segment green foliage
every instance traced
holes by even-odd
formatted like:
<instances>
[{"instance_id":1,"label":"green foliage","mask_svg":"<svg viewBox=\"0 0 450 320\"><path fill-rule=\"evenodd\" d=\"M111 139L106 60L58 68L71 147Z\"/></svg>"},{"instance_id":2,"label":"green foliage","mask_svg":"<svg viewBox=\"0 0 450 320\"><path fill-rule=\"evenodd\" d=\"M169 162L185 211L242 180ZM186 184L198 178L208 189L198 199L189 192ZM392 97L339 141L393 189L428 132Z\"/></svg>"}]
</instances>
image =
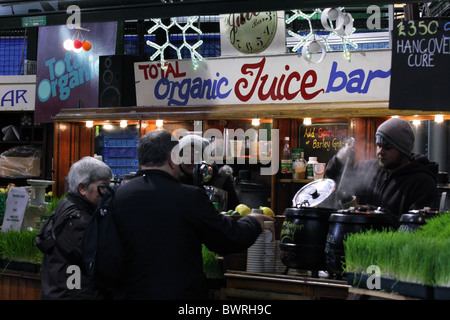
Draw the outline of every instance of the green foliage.
<instances>
[{"instance_id":1,"label":"green foliage","mask_svg":"<svg viewBox=\"0 0 450 320\"><path fill-rule=\"evenodd\" d=\"M0 232L0 254L3 259L34 263L40 264L42 260L42 254L40 250L36 247L35 243L35 239L38 233L37 231L22 230L22 231L9 230L5 232Z\"/></svg>"},{"instance_id":2,"label":"green foliage","mask_svg":"<svg viewBox=\"0 0 450 320\"><path fill-rule=\"evenodd\" d=\"M431 219L420 229L413 232L385 230L377 232L370 230L361 233L349 234L344 241L345 259L345 271L350 272L364 273L370 265L376 265L380 268L382 275L404 281L419 283L429 285L450 286L450 213L446 212Z\"/></svg>"},{"instance_id":3,"label":"green foliage","mask_svg":"<svg viewBox=\"0 0 450 320\"><path fill-rule=\"evenodd\" d=\"M212 252L204 245L202 245L203 264L203 268L207 278L214 279L219 279L223 278L223 273L220 266L218 259L218 255L217 254Z\"/></svg>"},{"instance_id":4,"label":"green foliage","mask_svg":"<svg viewBox=\"0 0 450 320\"><path fill-rule=\"evenodd\" d=\"M59 202L63 199L67 197L65 194L60 197L51 197L49 204L47 206L47 211L48 215L50 215L56 207Z\"/></svg>"}]
</instances>

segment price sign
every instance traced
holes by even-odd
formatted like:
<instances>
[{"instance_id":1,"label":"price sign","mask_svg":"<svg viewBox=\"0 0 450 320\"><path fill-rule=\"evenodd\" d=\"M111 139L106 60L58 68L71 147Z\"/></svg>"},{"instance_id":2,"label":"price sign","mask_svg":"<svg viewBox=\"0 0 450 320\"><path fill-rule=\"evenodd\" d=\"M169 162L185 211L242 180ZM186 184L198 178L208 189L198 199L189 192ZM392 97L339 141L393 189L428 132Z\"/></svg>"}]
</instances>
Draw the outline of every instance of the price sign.
<instances>
[{"instance_id":1,"label":"price sign","mask_svg":"<svg viewBox=\"0 0 450 320\"><path fill-rule=\"evenodd\" d=\"M441 111L450 110L450 25L450 20L428 20L396 20L394 24L392 51L392 61L389 109L404 109Z\"/></svg>"},{"instance_id":2,"label":"price sign","mask_svg":"<svg viewBox=\"0 0 450 320\"><path fill-rule=\"evenodd\" d=\"M5 232L11 229L16 231L20 231L24 217L25 212L27 207L29 196L28 191L24 188L13 187L9 190L8 195L6 202L5 213L2 227L2 231Z\"/></svg>"}]
</instances>

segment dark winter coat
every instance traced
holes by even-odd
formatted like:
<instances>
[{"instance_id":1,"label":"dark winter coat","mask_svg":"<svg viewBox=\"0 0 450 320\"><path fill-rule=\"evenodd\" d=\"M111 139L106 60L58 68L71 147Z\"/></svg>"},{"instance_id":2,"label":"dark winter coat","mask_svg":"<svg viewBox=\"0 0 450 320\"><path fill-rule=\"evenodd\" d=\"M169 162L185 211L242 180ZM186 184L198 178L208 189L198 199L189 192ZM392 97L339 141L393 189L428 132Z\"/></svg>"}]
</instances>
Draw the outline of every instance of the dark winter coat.
<instances>
[{"instance_id":1,"label":"dark winter coat","mask_svg":"<svg viewBox=\"0 0 450 320\"><path fill-rule=\"evenodd\" d=\"M138 172L138 176L121 186L117 191L114 206L115 220L127 254L125 274L121 276L125 283L124 290L126 299L163 299L167 300L184 299L207 299L207 286L206 277L203 271L202 244L212 251L221 254L243 251L254 242L262 230L257 220L251 217L244 217L238 220L219 214L209 200L204 190L198 187L182 184L166 172L159 170L146 170Z\"/></svg>"},{"instance_id":2,"label":"dark winter coat","mask_svg":"<svg viewBox=\"0 0 450 320\"><path fill-rule=\"evenodd\" d=\"M85 300L98 299L102 298L95 286L92 282L88 280L84 273L84 267L82 257L82 243L85 229L92 215L95 210L96 206L83 197L75 194L69 193L67 197L59 202L55 210L55 215L56 245L50 251L43 254L43 259L41 269L41 286L42 290L41 299L81 299ZM74 270L68 269L71 265L78 266L81 273L79 289L71 287L76 283ZM67 285L68 280L71 285Z\"/></svg>"},{"instance_id":3,"label":"dark winter coat","mask_svg":"<svg viewBox=\"0 0 450 320\"><path fill-rule=\"evenodd\" d=\"M213 186L221 189L227 192L228 197L227 200L227 210L233 209L234 210L236 206L240 204L240 202L232 178L229 174L221 172L215 164L213 166L213 175L211 180L207 183L205 185ZM191 185L195 185L194 180L192 175L187 174L181 169L179 173L179 181L183 183Z\"/></svg>"},{"instance_id":4,"label":"dark winter coat","mask_svg":"<svg viewBox=\"0 0 450 320\"><path fill-rule=\"evenodd\" d=\"M400 215L414 209L422 209L426 206L436 210L438 203L437 180L438 171L437 164L429 161L424 155L414 155L410 157L411 163L405 167L400 169L392 174L380 166L377 160L368 160L359 162L354 165L349 167L343 182L341 189L348 193L356 196L359 200L359 204L375 206L396 215ZM340 181L343 166L334 156L328 163L326 168L325 177Z\"/></svg>"}]
</instances>

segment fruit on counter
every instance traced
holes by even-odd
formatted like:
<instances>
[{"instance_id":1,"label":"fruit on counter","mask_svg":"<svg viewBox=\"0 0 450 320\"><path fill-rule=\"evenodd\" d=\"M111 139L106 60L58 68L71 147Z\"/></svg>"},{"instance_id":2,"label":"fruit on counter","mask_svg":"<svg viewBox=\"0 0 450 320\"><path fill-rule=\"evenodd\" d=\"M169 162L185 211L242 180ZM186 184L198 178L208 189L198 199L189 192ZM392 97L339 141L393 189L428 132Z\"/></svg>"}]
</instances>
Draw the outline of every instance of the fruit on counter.
<instances>
[{"instance_id":1,"label":"fruit on counter","mask_svg":"<svg viewBox=\"0 0 450 320\"><path fill-rule=\"evenodd\" d=\"M260 206L260 208L258 209L262 210L264 215L269 216L273 216L271 217L275 216L275 215L272 209L269 207Z\"/></svg>"},{"instance_id":2,"label":"fruit on counter","mask_svg":"<svg viewBox=\"0 0 450 320\"><path fill-rule=\"evenodd\" d=\"M4 188L0 188L0 194L2 194L6 193L6 189Z\"/></svg>"},{"instance_id":3,"label":"fruit on counter","mask_svg":"<svg viewBox=\"0 0 450 320\"><path fill-rule=\"evenodd\" d=\"M13 183L9 183L6 189L6 193L8 193L10 188L12 187L16 187L17 186Z\"/></svg>"},{"instance_id":4,"label":"fruit on counter","mask_svg":"<svg viewBox=\"0 0 450 320\"><path fill-rule=\"evenodd\" d=\"M241 216L245 216L251 213L251 209L246 205L244 204L240 204L236 206L235 211L237 211Z\"/></svg>"}]
</instances>

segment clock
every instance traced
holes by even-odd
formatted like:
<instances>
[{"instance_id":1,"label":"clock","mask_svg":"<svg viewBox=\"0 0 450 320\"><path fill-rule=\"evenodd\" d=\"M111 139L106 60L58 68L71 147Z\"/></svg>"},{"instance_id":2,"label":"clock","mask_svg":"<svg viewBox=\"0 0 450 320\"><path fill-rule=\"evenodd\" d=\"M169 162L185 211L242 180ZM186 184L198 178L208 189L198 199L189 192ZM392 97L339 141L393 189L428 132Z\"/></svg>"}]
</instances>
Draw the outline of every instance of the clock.
<instances>
[{"instance_id":1,"label":"clock","mask_svg":"<svg viewBox=\"0 0 450 320\"><path fill-rule=\"evenodd\" d=\"M224 28L228 38L233 47L240 52L246 54L255 54L263 52L267 48L268 48L275 36L277 27L277 14L276 10L271 12L262 12L238 13L226 15L224 19Z\"/></svg>"}]
</instances>

